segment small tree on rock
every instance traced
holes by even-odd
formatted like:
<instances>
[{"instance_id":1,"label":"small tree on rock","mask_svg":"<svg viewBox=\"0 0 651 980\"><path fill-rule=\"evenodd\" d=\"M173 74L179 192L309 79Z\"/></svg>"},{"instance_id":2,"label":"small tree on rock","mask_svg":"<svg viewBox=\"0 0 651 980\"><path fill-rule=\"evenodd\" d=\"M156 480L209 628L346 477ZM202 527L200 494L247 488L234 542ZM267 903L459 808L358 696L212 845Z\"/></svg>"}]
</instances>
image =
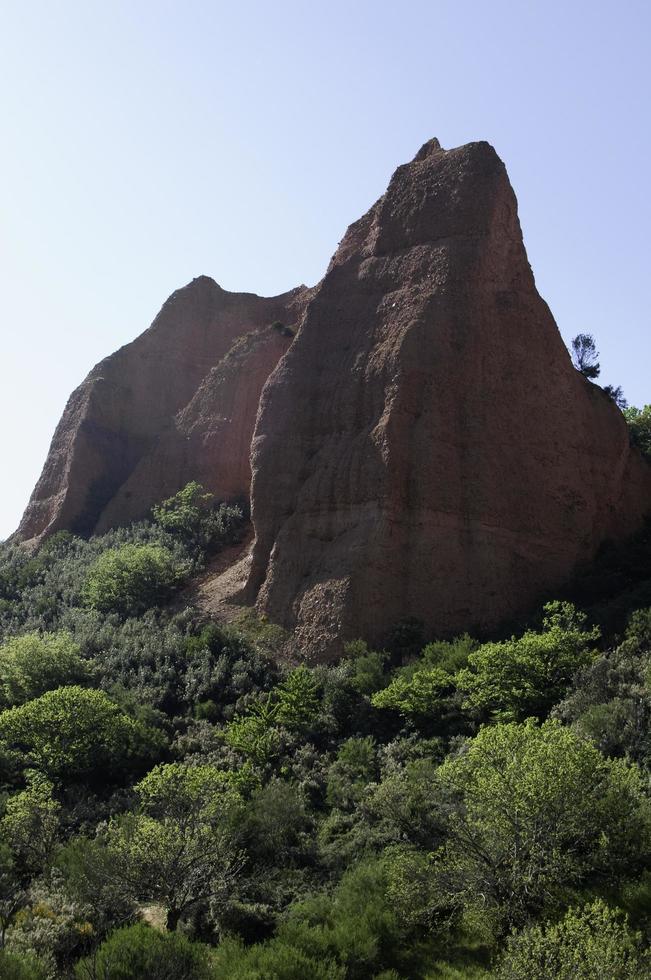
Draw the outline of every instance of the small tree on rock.
<instances>
[{"instance_id":1,"label":"small tree on rock","mask_svg":"<svg viewBox=\"0 0 651 980\"><path fill-rule=\"evenodd\" d=\"M572 339L572 359L575 367L585 377L590 380L596 379L600 373L599 355L594 337L590 334L580 333Z\"/></svg>"}]
</instances>

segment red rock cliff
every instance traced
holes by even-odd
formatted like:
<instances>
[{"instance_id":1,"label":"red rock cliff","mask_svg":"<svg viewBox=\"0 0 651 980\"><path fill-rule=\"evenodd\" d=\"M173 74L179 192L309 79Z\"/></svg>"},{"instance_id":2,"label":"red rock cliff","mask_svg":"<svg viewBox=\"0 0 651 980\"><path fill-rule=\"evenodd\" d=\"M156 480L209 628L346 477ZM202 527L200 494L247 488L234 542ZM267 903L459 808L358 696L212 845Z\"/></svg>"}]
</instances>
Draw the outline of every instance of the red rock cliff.
<instances>
[{"instance_id":1,"label":"red rock cliff","mask_svg":"<svg viewBox=\"0 0 651 980\"><path fill-rule=\"evenodd\" d=\"M401 616L417 616L436 634L491 627L537 600L541 593L564 583L579 561L591 557L602 540L631 533L651 506L651 469L629 445L625 419L606 395L574 370L549 309L537 292L522 240L515 198L503 165L490 145L479 142L445 152L434 139L394 175L386 194L347 233L308 306L299 335L265 386L253 444L252 504L256 538L248 590L262 612L294 632L296 646L318 658L334 655L345 637L377 638Z\"/></svg>"},{"instance_id":2,"label":"red rock cliff","mask_svg":"<svg viewBox=\"0 0 651 980\"><path fill-rule=\"evenodd\" d=\"M261 388L292 339L269 327L276 319L287 325L297 322L309 291L302 287L270 300L250 294L228 293L207 277L200 277L169 297L148 331L98 364L70 398L54 436L42 474L17 531L18 538L38 540L62 528L86 534L143 517L153 504L193 479L198 478L221 499L249 494L250 477L249 450Z\"/></svg>"}]
</instances>

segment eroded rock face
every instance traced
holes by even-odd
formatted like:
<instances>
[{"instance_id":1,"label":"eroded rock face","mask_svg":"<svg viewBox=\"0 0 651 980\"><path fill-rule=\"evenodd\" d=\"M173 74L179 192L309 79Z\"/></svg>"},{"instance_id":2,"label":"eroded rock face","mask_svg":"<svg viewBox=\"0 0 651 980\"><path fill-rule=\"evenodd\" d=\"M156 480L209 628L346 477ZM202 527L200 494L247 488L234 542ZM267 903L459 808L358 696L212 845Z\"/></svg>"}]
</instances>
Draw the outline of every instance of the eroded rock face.
<instances>
[{"instance_id":1,"label":"eroded rock face","mask_svg":"<svg viewBox=\"0 0 651 980\"><path fill-rule=\"evenodd\" d=\"M318 659L334 656L346 637L380 638L393 623L408 615L421 618L435 635L488 628L529 607L541 594L564 583L580 561L591 558L602 540L631 533L651 507L651 469L629 445L625 419L606 395L575 372L548 307L538 294L521 237L516 201L503 164L488 143L475 143L446 152L431 140L410 164L398 168L385 195L348 231L308 307L298 337L272 375L263 392L252 452L252 504L256 538L247 594L266 615L293 631L296 647Z\"/></svg>"},{"instance_id":2,"label":"eroded rock face","mask_svg":"<svg viewBox=\"0 0 651 980\"><path fill-rule=\"evenodd\" d=\"M603 539L625 537L651 509L651 469L630 446L624 418L607 396L575 371L548 308L537 292L522 240L515 198L503 165L488 143L476 143L445 152L434 139L394 174L386 194L348 231L320 285L269 299L227 292L204 276L172 295L145 334L100 363L71 397L17 536L36 541L62 527L87 535L146 515L151 505L196 478L223 500L248 495L250 485L256 536L245 594L262 612L291 631L296 648L316 659L336 656L346 638L377 640L401 617L416 616L436 635L485 630L520 612L566 581L578 563L591 558ZM296 340L269 326L276 320L299 329Z\"/></svg>"},{"instance_id":3,"label":"eroded rock face","mask_svg":"<svg viewBox=\"0 0 651 980\"><path fill-rule=\"evenodd\" d=\"M201 277L171 295L147 332L98 364L71 397L55 433L43 471L16 534L24 540L38 540L62 528L86 535L145 516L151 505L195 478L200 480L221 499L248 495L250 480L249 451L259 397L264 382L293 338L269 327L275 320L292 325L299 320L309 291L302 287L274 299L227 292L208 277Z\"/></svg>"}]
</instances>

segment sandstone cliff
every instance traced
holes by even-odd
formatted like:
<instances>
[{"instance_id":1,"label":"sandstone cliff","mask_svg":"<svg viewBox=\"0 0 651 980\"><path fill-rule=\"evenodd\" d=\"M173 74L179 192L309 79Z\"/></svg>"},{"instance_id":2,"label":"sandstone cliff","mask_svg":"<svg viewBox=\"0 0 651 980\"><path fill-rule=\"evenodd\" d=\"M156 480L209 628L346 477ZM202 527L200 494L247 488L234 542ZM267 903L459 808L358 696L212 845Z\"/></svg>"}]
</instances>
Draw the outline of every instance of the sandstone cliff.
<instances>
[{"instance_id":1,"label":"sandstone cliff","mask_svg":"<svg viewBox=\"0 0 651 980\"><path fill-rule=\"evenodd\" d=\"M97 366L71 397L54 437L45 467L17 534L36 541L62 527L86 534L130 521L194 478L224 499L251 494L255 539L244 596L292 632L295 648L316 658L335 656L348 636L378 640L400 617L417 616L436 634L489 629L565 583L578 563L590 558L604 539L625 537L651 509L651 469L630 446L623 416L602 390L576 373L548 308L537 292L522 240L515 199L504 166L488 143L475 143L445 152L434 139L395 173L385 194L346 234L321 284L269 299L227 292L204 276L172 295L148 331ZM298 331L295 339L270 326L276 319Z\"/></svg>"},{"instance_id":2,"label":"sandstone cliff","mask_svg":"<svg viewBox=\"0 0 651 980\"><path fill-rule=\"evenodd\" d=\"M221 499L248 495L250 480L249 450L261 387L293 338L269 327L276 320L290 326L299 319L309 291L302 287L275 298L226 292L208 277L200 277L169 297L148 331L98 364L70 398L54 436L42 474L17 531L19 538L37 540L62 528L86 535L145 516L151 505L197 477Z\"/></svg>"},{"instance_id":3,"label":"sandstone cliff","mask_svg":"<svg viewBox=\"0 0 651 980\"><path fill-rule=\"evenodd\" d=\"M502 162L488 143L475 143L445 152L434 139L408 164L397 169L384 196L347 233L308 306L299 335L265 386L253 444L252 507L256 538L247 593L270 618L293 631L296 647L321 658L338 652L343 637L377 638L402 616L417 616L436 634L490 628L563 583L579 562L592 556L602 540L631 533L651 506L651 469L630 446L623 415L603 393L574 370L549 309L537 293L522 241L515 198Z\"/></svg>"}]
</instances>

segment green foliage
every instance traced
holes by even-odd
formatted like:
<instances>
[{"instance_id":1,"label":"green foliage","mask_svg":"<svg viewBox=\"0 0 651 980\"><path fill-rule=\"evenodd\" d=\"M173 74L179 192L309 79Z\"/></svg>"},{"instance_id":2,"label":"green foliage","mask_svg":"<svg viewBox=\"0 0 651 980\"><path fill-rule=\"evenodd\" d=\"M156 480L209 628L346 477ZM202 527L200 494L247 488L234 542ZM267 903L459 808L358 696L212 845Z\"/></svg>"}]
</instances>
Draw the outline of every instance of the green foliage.
<instances>
[{"instance_id":1,"label":"green foliage","mask_svg":"<svg viewBox=\"0 0 651 980\"><path fill-rule=\"evenodd\" d=\"M606 651L578 675L572 689L564 700L553 709L554 716L574 726L591 739L606 756L628 757L648 769L651 762L651 687L649 673L651 662L651 608L636 611L631 617L622 641L615 649Z\"/></svg>"},{"instance_id":2,"label":"green foliage","mask_svg":"<svg viewBox=\"0 0 651 980\"><path fill-rule=\"evenodd\" d=\"M371 701L374 707L394 710L407 717L430 716L443 711L447 705L446 697L453 692L453 679L446 671L438 667L430 667L399 675L383 690L373 695Z\"/></svg>"},{"instance_id":3,"label":"green foliage","mask_svg":"<svg viewBox=\"0 0 651 980\"><path fill-rule=\"evenodd\" d=\"M651 974L651 955L642 949L641 936L632 931L621 911L609 908L603 901L598 900L581 909L571 908L559 923L545 926L535 925L509 938L506 952L493 975L498 980L594 980L598 978L609 980L643 980Z\"/></svg>"},{"instance_id":4,"label":"green foliage","mask_svg":"<svg viewBox=\"0 0 651 980\"><path fill-rule=\"evenodd\" d=\"M212 980L211 958L209 949L202 944L190 942L186 937L176 933L164 933L140 923L117 930L108 937L91 956L84 958L76 965L74 975L77 980Z\"/></svg>"},{"instance_id":5,"label":"green foliage","mask_svg":"<svg viewBox=\"0 0 651 980\"><path fill-rule=\"evenodd\" d=\"M277 679L278 672L273 662L264 657L235 629L211 623L202 628L198 634L188 637L184 644L185 656L183 671L182 689L185 703L192 704L208 699L215 705L216 713L214 720L228 716L230 707L237 704L241 698L269 689Z\"/></svg>"},{"instance_id":6,"label":"green foliage","mask_svg":"<svg viewBox=\"0 0 651 980\"><path fill-rule=\"evenodd\" d=\"M280 734L275 725L278 705L269 696L254 703L251 707L249 714L235 717L223 730L223 738L227 744L259 766L264 766L278 753L280 742Z\"/></svg>"},{"instance_id":7,"label":"green foliage","mask_svg":"<svg viewBox=\"0 0 651 980\"><path fill-rule=\"evenodd\" d=\"M81 658L79 647L67 632L50 633L31 633L8 639L0 648L0 680L3 702L9 706L22 704L60 686L71 685L88 681L90 677L89 664Z\"/></svg>"},{"instance_id":8,"label":"green foliage","mask_svg":"<svg viewBox=\"0 0 651 980\"><path fill-rule=\"evenodd\" d=\"M39 872L51 858L59 830L61 805L53 796L53 785L41 774L33 772L28 774L28 783L26 789L8 798L5 804L4 813L0 819L0 841L9 848L18 867L27 872Z\"/></svg>"},{"instance_id":9,"label":"green foliage","mask_svg":"<svg viewBox=\"0 0 651 980\"><path fill-rule=\"evenodd\" d=\"M437 641L429 643L422 651L420 662L425 666L439 668L449 674L453 675L466 666L470 655L478 646L477 640L466 633L450 641Z\"/></svg>"},{"instance_id":10,"label":"green foliage","mask_svg":"<svg viewBox=\"0 0 651 980\"><path fill-rule=\"evenodd\" d=\"M362 695L371 695L385 686L386 682L385 668L389 655L386 651L372 651L363 640L349 641L344 647L344 656L350 663L351 668L350 677L350 685L355 692Z\"/></svg>"},{"instance_id":11,"label":"green foliage","mask_svg":"<svg viewBox=\"0 0 651 980\"><path fill-rule=\"evenodd\" d=\"M135 899L162 904L166 908L168 928L175 929L180 919L199 902L224 895L241 862L232 840L235 821L241 810L241 800L227 775L211 766L203 765L192 766L176 763L156 766L134 789L140 803L137 812L116 818L109 827L105 844L115 874Z\"/></svg>"},{"instance_id":12,"label":"green foliage","mask_svg":"<svg viewBox=\"0 0 651 980\"><path fill-rule=\"evenodd\" d=\"M645 457L651 460L651 405L646 405L641 409L632 406L624 409L623 413L628 424L632 443L639 448Z\"/></svg>"},{"instance_id":13,"label":"green foliage","mask_svg":"<svg viewBox=\"0 0 651 980\"><path fill-rule=\"evenodd\" d=\"M606 884L637 870L651 855L651 813L639 770L619 760L605 760L594 747L554 721L538 727L531 722L483 728L462 754L443 763L437 777L454 804L448 826L449 840L437 854L437 875L441 889L467 909L478 905L495 918L498 930L525 922L532 913L558 908L575 890L591 882Z\"/></svg>"},{"instance_id":14,"label":"green foliage","mask_svg":"<svg viewBox=\"0 0 651 980\"><path fill-rule=\"evenodd\" d=\"M227 940L220 945L215 955L215 965L214 980L261 980L265 978L279 980L346 980L346 971L329 959L325 961L311 956L279 939L275 939L269 942L246 948L239 942L232 940Z\"/></svg>"},{"instance_id":15,"label":"green foliage","mask_svg":"<svg viewBox=\"0 0 651 980\"><path fill-rule=\"evenodd\" d=\"M236 716L224 729L223 736L226 743L259 766L264 766L278 753L281 741L279 725L292 732L304 733L315 723L319 712L320 702L318 694L318 685L311 670L305 667L299 667L289 673L283 682L275 687L266 697L259 698L250 705L248 713Z\"/></svg>"},{"instance_id":16,"label":"green foliage","mask_svg":"<svg viewBox=\"0 0 651 980\"><path fill-rule=\"evenodd\" d=\"M450 642L440 641L428 644L416 662L396 670L390 684L370 699L374 707L396 711L405 718L416 722L445 720L455 709L454 695L455 683L454 673L466 664L477 643L466 633Z\"/></svg>"},{"instance_id":17,"label":"green foliage","mask_svg":"<svg viewBox=\"0 0 651 980\"><path fill-rule=\"evenodd\" d=\"M239 826L248 851L256 861L265 861L282 866L295 865L304 853L312 850L312 843L308 835L312 827L312 820L298 786L275 777L255 790L245 810Z\"/></svg>"},{"instance_id":18,"label":"green foliage","mask_svg":"<svg viewBox=\"0 0 651 980\"><path fill-rule=\"evenodd\" d=\"M566 691L576 673L595 658L593 647L599 637L599 629L586 630L585 617L569 603L554 602L546 605L542 632L527 631L519 638L513 637L507 641L484 644L469 656L469 666L457 674L457 684L465 698L464 707L490 714L497 719L506 721L519 720L532 716L542 718Z\"/></svg>"},{"instance_id":19,"label":"green foliage","mask_svg":"<svg viewBox=\"0 0 651 980\"><path fill-rule=\"evenodd\" d=\"M192 481L174 495L152 509L153 520L166 531L179 536L193 545L206 550L212 550L219 545L223 546L239 539L244 519L241 507L222 504L216 508L214 494L207 492L197 481Z\"/></svg>"},{"instance_id":20,"label":"green foliage","mask_svg":"<svg viewBox=\"0 0 651 980\"><path fill-rule=\"evenodd\" d=\"M299 667L289 673L286 679L276 688L275 693L277 700L277 721L291 731L303 732L309 729L316 719L319 709L318 685L311 671L306 667Z\"/></svg>"},{"instance_id":21,"label":"green foliage","mask_svg":"<svg viewBox=\"0 0 651 980\"><path fill-rule=\"evenodd\" d=\"M336 760L328 772L327 793L327 800L330 805L345 809L353 808L360 800L367 785L378 776L376 743L372 736L347 739L339 748Z\"/></svg>"},{"instance_id":22,"label":"green foliage","mask_svg":"<svg viewBox=\"0 0 651 980\"><path fill-rule=\"evenodd\" d=\"M362 980L382 971L396 968L410 977L419 976L420 970L416 967L423 952L415 936L411 935L407 925L398 918L387 896L387 879L384 864L381 860L367 860L359 863L344 875L331 896L322 895L294 907L287 921L279 930L280 938L317 960L332 959L344 967L346 980Z\"/></svg>"},{"instance_id":23,"label":"green foliage","mask_svg":"<svg viewBox=\"0 0 651 980\"><path fill-rule=\"evenodd\" d=\"M28 954L17 954L5 949L0 949L0 976L5 980L49 980L49 972L45 964L40 963L36 957Z\"/></svg>"},{"instance_id":24,"label":"green foliage","mask_svg":"<svg viewBox=\"0 0 651 980\"><path fill-rule=\"evenodd\" d=\"M104 552L96 561L89 571L83 592L84 600L88 606L103 612L116 612L123 615L135 615L165 601L184 576L187 570L178 564L171 552L163 546L126 544L120 547Z\"/></svg>"},{"instance_id":25,"label":"green foliage","mask_svg":"<svg viewBox=\"0 0 651 980\"><path fill-rule=\"evenodd\" d=\"M34 769L55 781L105 781L138 768L161 750L160 737L140 723L128 717L103 692L71 686L50 691L24 705L0 712L0 742L12 753L20 767Z\"/></svg>"},{"instance_id":26,"label":"green foliage","mask_svg":"<svg viewBox=\"0 0 651 980\"><path fill-rule=\"evenodd\" d=\"M571 604L548 605L542 625L508 641L479 644L471 636L425 644L422 623L403 620L386 639L387 652L373 650L361 639L348 644L341 662L290 670L280 666L286 633L249 610L230 626L207 622L197 609L147 608L149 583L136 583L131 605L85 606L85 588L100 564L129 549L163 550L176 569L197 570L207 551L239 534L227 512L194 483L156 509L157 518L86 541L63 533L32 554L10 544L0 546L0 702L9 708L0 713L0 935L13 959L49 976L157 976L180 976L242 977L421 979L487 977L490 962L537 977L539 950L550 973L549 947L569 949L561 933L572 917L583 923L581 905L601 894L628 912L633 927L651 936L648 772L642 777L630 759L651 772L651 608L649 568L651 528L615 552L608 548L576 591L592 622L607 624L596 655L597 634ZM622 976L638 954L635 934L591 914L589 927L573 926L574 943L595 975L616 969ZM140 916L171 931L122 928ZM541 726L516 723L532 713L543 719L550 711L554 720Z\"/></svg>"}]
</instances>

